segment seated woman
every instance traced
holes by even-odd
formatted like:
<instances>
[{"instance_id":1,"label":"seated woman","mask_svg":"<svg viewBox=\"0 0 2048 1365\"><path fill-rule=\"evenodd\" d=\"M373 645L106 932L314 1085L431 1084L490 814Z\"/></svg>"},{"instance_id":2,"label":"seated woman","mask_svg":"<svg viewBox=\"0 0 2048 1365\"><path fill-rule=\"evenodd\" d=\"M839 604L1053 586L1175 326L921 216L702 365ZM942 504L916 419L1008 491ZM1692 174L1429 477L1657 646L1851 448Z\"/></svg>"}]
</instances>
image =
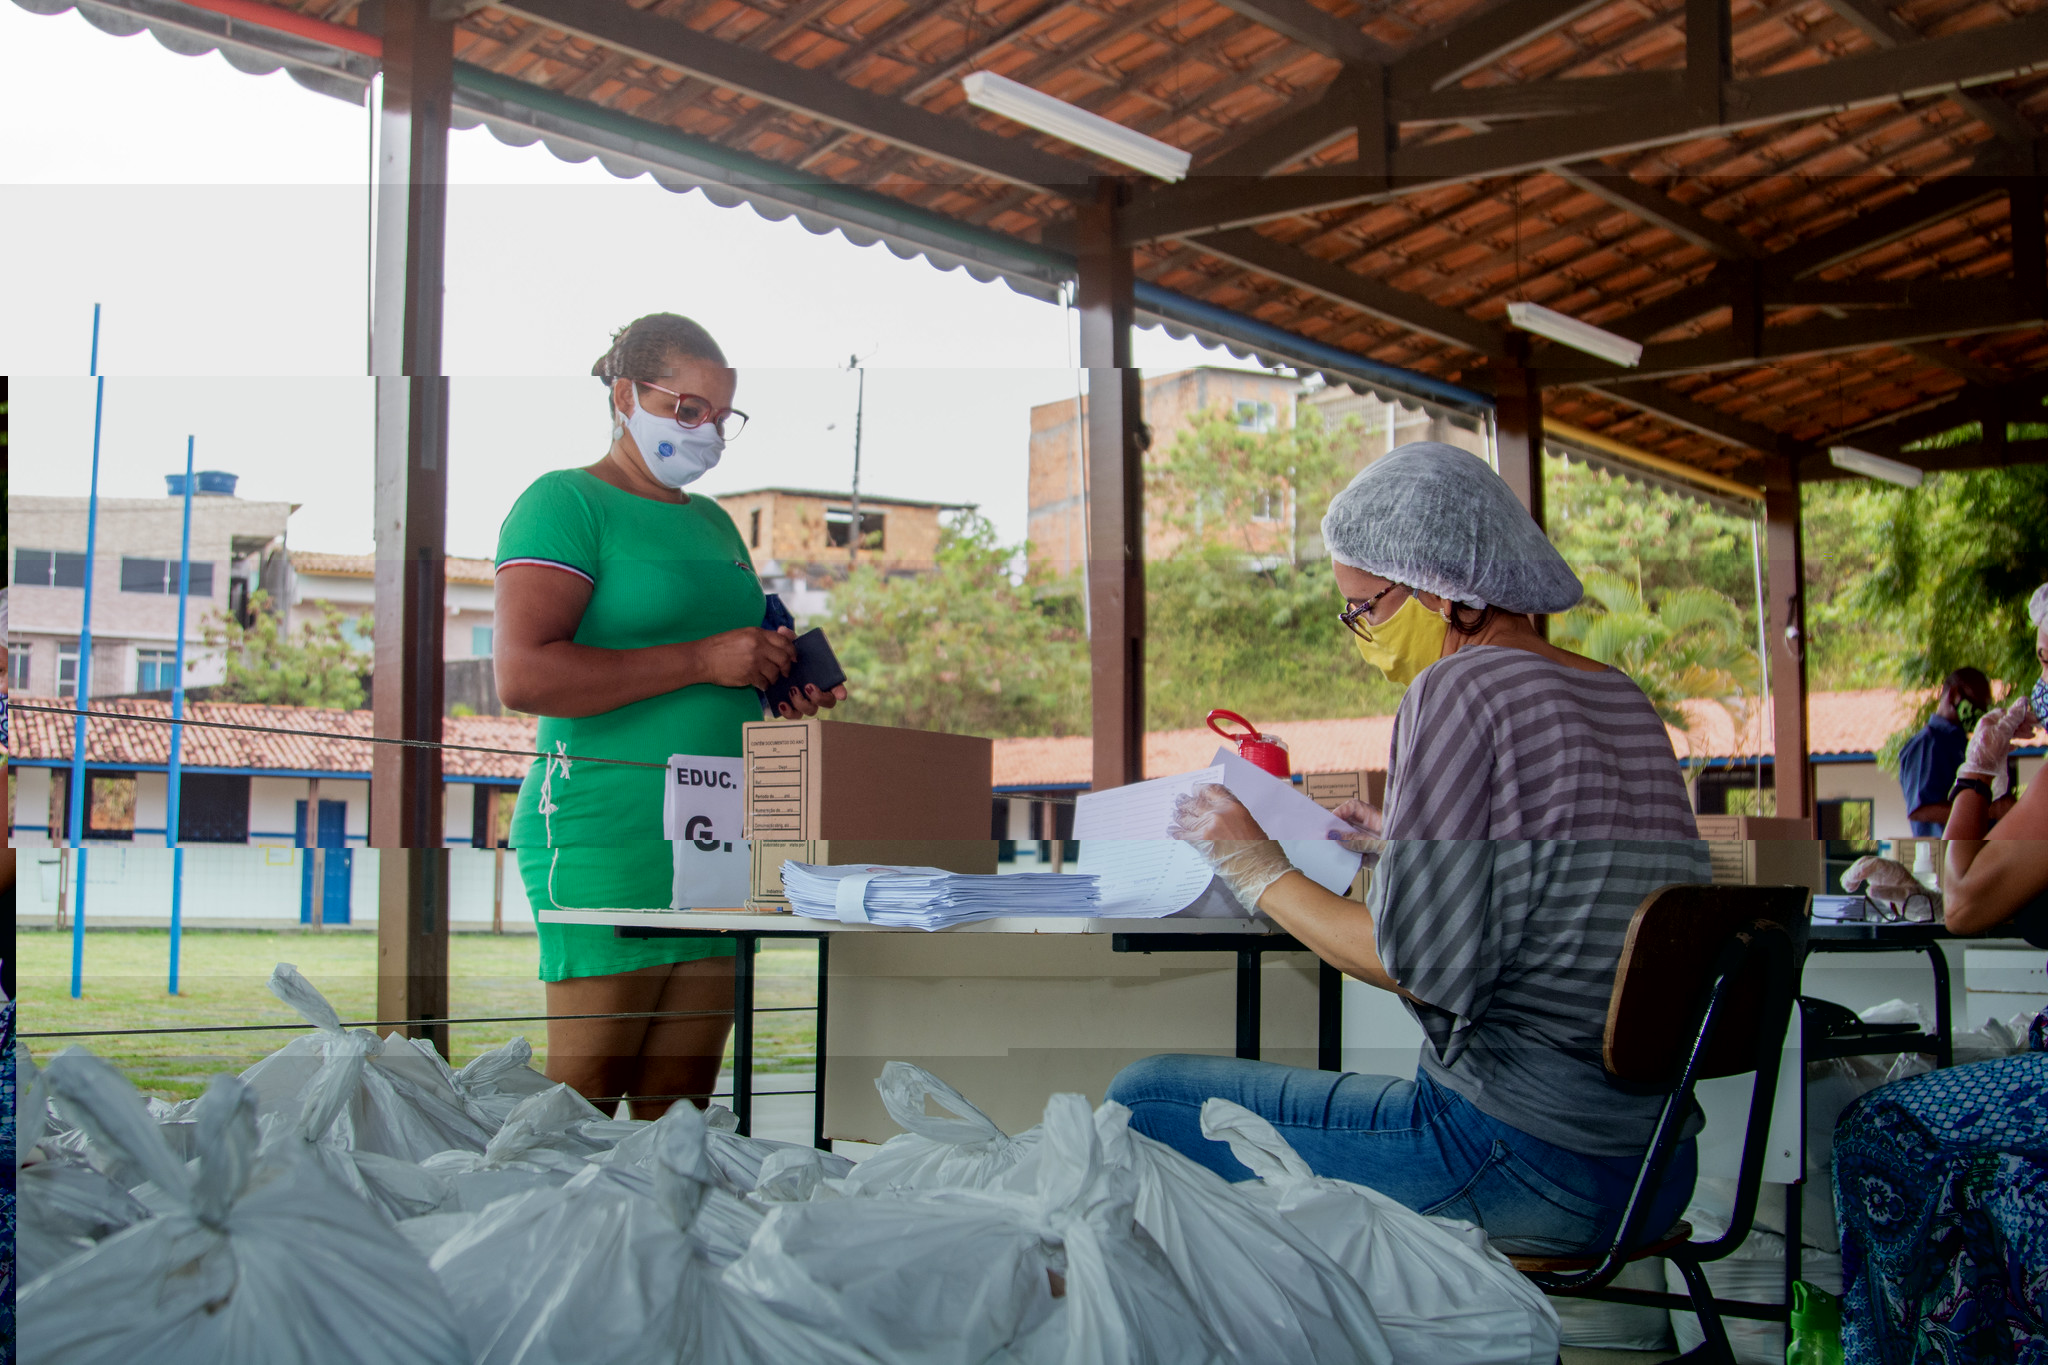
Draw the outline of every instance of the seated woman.
<instances>
[{"instance_id":1,"label":"seated woman","mask_svg":"<svg viewBox=\"0 0 2048 1365\"><path fill-rule=\"evenodd\" d=\"M1871 1091L1844 1112L1836 1129L1833 1166L1834 1194L1842 1240L1844 1356L1851 1365L1904 1365L1908 1362L2048 1361L2048 1011L2032 1021L2027 1054L1924 1073ZM1981 719L1952 796L1944 916L1951 933L2017 936L2048 949L2048 782L2036 777L2006 817L1986 834L1992 776L2003 773L2012 738L2026 736L2029 717L2048 716L2048 584L2031 603L2042 675L2030 698Z\"/></svg>"},{"instance_id":2,"label":"seated woman","mask_svg":"<svg viewBox=\"0 0 2048 1365\"><path fill-rule=\"evenodd\" d=\"M1365 906L1329 893L1295 870L1246 810L1219 787L1186 798L1175 833L1194 840L1245 906L1265 913L1340 971L1403 997L1427 1036L1415 1077L1344 1074L1209 1056L1154 1056L1124 1070L1108 1093L1132 1110L1134 1126L1234 1180L1251 1173L1199 1132L1199 1107L1211 1095L1232 1099L1271 1120L1318 1173L1371 1186L1422 1212L1473 1219L1506 1251L1559 1254L1588 1250L1613 1234L1663 1102L1609 1078L1601 1062L1606 1008L1626 931L1638 903L1661 885L1709 881L1710 868L1662 719L1623 673L1545 642L1529 616L1567 610L1583 595L1579 581L1501 480L1480 458L1444 444L1414 443L1369 466L1331 503L1322 528L1360 656L1408 688L1396 716L1385 814L1355 803L1340 811L1379 852ZM1682 1213L1696 1176L1695 1112L1651 1212L1660 1233Z\"/></svg>"}]
</instances>

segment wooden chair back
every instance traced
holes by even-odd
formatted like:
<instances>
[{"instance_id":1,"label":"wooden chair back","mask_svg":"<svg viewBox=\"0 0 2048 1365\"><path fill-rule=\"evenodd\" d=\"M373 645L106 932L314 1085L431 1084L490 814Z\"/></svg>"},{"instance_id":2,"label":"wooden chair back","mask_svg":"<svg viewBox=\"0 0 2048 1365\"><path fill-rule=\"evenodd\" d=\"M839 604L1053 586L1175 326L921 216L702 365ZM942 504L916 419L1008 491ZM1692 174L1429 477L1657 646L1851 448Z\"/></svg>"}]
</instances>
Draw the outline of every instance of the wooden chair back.
<instances>
[{"instance_id":1,"label":"wooden chair back","mask_svg":"<svg viewBox=\"0 0 2048 1365\"><path fill-rule=\"evenodd\" d=\"M1802 886L1674 885L1648 895L1632 917L1610 998L1602 1050L1606 1069L1622 1081L1666 1087L1674 1082L1694 1041L1694 1026L1719 954L1732 937L1759 921L1778 924L1790 935L1796 953L1804 950L1812 892ZM1763 963L1753 956L1738 977L1707 1051L1700 1078L1736 1075L1755 1070L1762 1041L1758 1034L1764 988Z\"/></svg>"}]
</instances>

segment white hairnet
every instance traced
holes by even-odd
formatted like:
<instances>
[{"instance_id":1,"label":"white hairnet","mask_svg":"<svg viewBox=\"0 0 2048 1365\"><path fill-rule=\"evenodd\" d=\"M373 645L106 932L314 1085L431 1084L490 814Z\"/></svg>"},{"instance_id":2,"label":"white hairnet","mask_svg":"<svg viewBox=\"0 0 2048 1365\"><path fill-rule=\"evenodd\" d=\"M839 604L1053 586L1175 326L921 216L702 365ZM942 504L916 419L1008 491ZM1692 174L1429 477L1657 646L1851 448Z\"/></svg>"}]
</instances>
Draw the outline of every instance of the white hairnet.
<instances>
[{"instance_id":1,"label":"white hairnet","mask_svg":"<svg viewBox=\"0 0 2048 1365\"><path fill-rule=\"evenodd\" d=\"M2033 592L2029 605L2029 617L2037 630L2048 628L2048 583L2044 583Z\"/></svg>"},{"instance_id":2,"label":"white hairnet","mask_svg":"<svg viewBox=\"0 0 2048 1365\"><path fill-rule=\"evenodd\" d=\"M1584 592L1580 581L1501 478L1480 457L1444 443L1418 442L1403 445L1361 471L1332 501L1321 525L1325 546L1336 561L1404 585L1475 606L1489 604L1517 613L1558 613L1577 605Z\"/></svg>"}]
</instances>

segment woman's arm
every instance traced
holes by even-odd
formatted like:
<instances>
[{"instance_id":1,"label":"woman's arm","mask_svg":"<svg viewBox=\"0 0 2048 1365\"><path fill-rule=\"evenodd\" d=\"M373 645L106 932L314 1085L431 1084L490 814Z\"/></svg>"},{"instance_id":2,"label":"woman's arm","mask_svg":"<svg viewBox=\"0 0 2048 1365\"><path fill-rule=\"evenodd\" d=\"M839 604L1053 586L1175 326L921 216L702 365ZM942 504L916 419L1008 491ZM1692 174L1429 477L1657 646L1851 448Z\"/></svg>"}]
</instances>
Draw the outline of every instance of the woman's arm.
<instances>
[{"instance_id":1,"label":"woman's arm","mask_svg":"<svg viewBox=\"0 0 2048 1365\"><path fill-rule=\"evenodd\" d=\"M1296 870L1272 884L1261 898L1257 907L1324 961L1357 980L1413 999L1390 976L1379 957L1372 913L1360 903L1335 895Z\"/></svg>"},{"instance_id":2,"label":"woman's arm","mask_svg":"<svg viewBox=\"0 0 2048 1365\"><path fill-rule=\"evenodd\" d=\"M564 718L588 717L698 683L762 689L788 672L796 656L792 635L753 627L727 631L698 641L620 650L576 644L573 637L594 589L577 574L536 564L509 565L496 575L494 658L498 692L505 706L525 713Z\"/></svg>"},{"instance_id":3,"label":"woman's arm","mask_svg":"<svg viewBox=\"0 0 2048 1365\"><path fill-rule=\"evenodd\" d=\"M2037 776L2011 811L1984 839L1951 838L1948 844L1944 908L1945 927L1955 934L1981 934L2004 922L2032 897L2048 889L2048 773ZM1981 820L1985 799L1973 790L1958 792L1949 830L1982 827L1963 824L1968 820Z\"/></svg>"}]
</instances>

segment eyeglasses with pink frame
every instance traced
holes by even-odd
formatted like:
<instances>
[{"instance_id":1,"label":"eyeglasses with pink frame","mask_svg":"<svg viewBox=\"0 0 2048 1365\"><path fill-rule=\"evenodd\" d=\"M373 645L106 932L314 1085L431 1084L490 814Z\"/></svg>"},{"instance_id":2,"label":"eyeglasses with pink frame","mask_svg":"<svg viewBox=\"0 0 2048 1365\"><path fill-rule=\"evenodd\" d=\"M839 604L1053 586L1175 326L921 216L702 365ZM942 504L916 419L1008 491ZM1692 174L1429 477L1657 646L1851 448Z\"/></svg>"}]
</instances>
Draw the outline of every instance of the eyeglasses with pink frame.
<instances>
[{"instance_id":1,"label":"eyeglasses with pink frame","mask_svg":"<svg viewBox=\"0 0 2048 1365\"><path fill-rule=\"evenodd\" d=\"M670 395L677 400L673 419L684 429L693 429L711 420L723 440L733 441L744 429L748 421L748 415L734 408L719 409L701 396L679 392L648 381L634 380L636 387L650 388ZM728 431L727 424L735 419L737 423ZM694 418L686 414L690 412L696 412Z\"/></svg>"}]
</instances>

